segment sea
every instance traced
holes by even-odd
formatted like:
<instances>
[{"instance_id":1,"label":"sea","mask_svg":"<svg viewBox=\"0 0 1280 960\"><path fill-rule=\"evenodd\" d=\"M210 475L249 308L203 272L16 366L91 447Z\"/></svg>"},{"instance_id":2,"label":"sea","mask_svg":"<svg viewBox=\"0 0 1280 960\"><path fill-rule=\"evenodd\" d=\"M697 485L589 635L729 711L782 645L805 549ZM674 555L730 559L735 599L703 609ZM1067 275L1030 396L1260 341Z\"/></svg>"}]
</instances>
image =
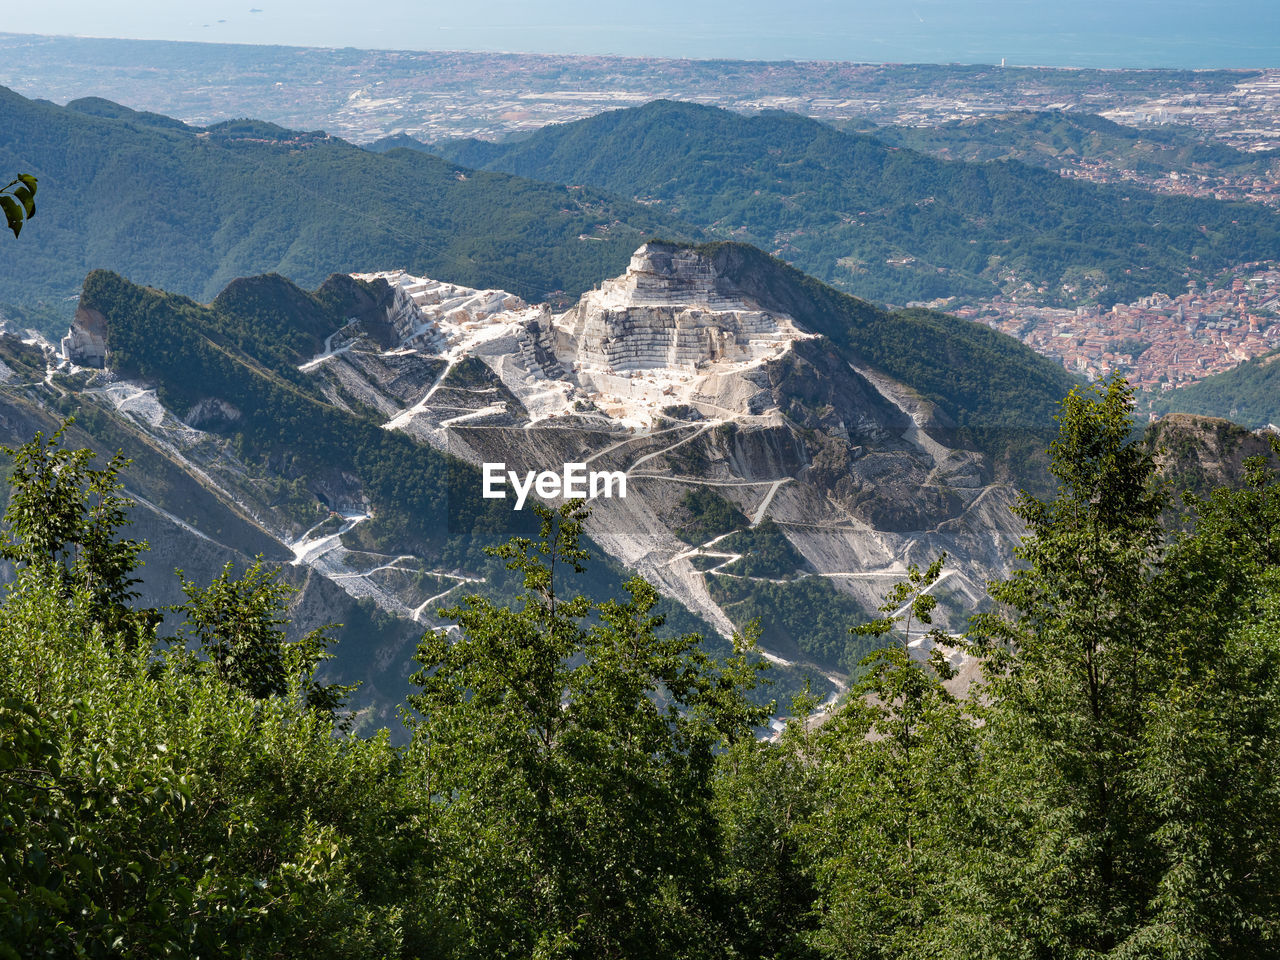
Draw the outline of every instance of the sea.
<instances>
[{"instance_id":1,"label":"sea","mask_svg":"<svg viewBox=\"0 0 1280 960\"><path fill-rule=\"evenodd\" d=\"M467 50L719 59L998 64L1080 67L1241 68L1280 67L1280 0L820 0L467 0L364 0L354 8L348 0L150 0L51 0L25 6L20 22L0 26L32 33L382 49Z\"/></svg>"}]
</instances>

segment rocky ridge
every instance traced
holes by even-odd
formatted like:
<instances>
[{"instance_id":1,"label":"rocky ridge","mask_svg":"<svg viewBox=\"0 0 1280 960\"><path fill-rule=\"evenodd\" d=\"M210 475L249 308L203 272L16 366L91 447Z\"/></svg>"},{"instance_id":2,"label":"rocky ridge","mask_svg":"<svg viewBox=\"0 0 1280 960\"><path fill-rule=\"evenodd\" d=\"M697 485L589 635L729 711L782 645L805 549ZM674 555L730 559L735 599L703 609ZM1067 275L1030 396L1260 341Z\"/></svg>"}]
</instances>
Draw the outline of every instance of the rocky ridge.
<instances>
[{"instance_id":1,"label":"rocky ridge","mask_svg":"<svg viewBox=\"0 0 1280 960\"><path fill-rule=\"evenodd\" d=\"M235 354L239 337L281 331L260 363L249 350L245 370L313 398L310 415L326 420L344 410L376 437L398 432L475 464L500 461L520 473L574 463L627 476L626 499L596 499L587 533L622 569L637 571L723 636L760 617L764 650L783 665L784 687L815 668L829 678L819 692L836 691L850 662L847 627L867 617L911 563L926 564L944 550L950 558L936 589L940 624L957 630L985 599L984 581L1008 574L1021 527L1010 509L1016 493L936 404L839 340L841 327L809 288L735 260L741 251L648 244L636 251L627 270L558 312L500 290L480 290L397 271L334 277L313 295L276 276L237 281L208 309L115 279L116 297L87 297L60 348L0 333L0 435L19 443L77 404L93 408L71 439L108 453L122 447L141 465L128 479L139 523L158 548L145 575L149 603L178 600L169 571L178 564L198 580L262 553L302 589L293 610L298 630L331 620L356 623L339 648L344 679L366 678L373 702L398 704L414 639L462 589L488 590L485 570L422 542L389 543L363 469L350 462L291 466L290 441L268 456L244 442L244 424L265 414L233 381L182 383L181 353L160 345L179 365L155 383L121 375L111 344L138 343L135 301L150 304L148 336L163 339L186 324L187 338L215 335L214 359ZM1195 474L1267 446L1227 423L1168 420L1160 436L1166 472ZM870 323L906 322L870 311Z\"/></svg>"}]
</instances>

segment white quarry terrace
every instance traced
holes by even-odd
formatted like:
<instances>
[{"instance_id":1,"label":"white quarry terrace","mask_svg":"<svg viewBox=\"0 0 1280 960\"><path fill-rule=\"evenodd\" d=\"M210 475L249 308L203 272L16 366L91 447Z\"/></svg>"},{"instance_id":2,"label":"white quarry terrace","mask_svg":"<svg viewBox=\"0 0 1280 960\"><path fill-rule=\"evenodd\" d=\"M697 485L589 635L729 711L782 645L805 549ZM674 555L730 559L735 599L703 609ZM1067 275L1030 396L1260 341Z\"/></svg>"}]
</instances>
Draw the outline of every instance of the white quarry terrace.
<instances>
[{"instance_id":1,"label":"white quarry terrace","mask_svg":"<svg viewBox=\"0 0 1280 960\"><path fill-rule=\"evenodd\" d=\"M534 422L592 407L624 426L647 430L664 407L686 403L711 418L747 415L746 401L760 389L742 375L786 354L795 342L813 338L785 314L769 312L744 297L720 288L710 263L695 251L647 243L634 253L626 273L585 294L576 306L556 317L545 305L531 305L502 290L478 290L397 271L352 274L358 280L384 279L395 291L391 316L401 343L397 351L419 351L443 357L448 364L434 388L416 404L387 423L388 428L402 427L427 408L432 395L455 364L469 356L484 361L525 406ZM331 342L326 351L303 366L310 369L344 348Z\"/></svg>"}]
</instances>

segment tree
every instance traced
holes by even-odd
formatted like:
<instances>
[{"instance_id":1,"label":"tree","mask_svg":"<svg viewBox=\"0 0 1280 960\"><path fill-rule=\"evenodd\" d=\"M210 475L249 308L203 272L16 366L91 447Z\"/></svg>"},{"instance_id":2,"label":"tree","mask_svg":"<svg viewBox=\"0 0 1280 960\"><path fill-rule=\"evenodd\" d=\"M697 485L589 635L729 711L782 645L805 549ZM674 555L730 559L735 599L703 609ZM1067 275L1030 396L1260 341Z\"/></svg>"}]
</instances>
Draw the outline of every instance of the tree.
<instances>
[{"instance_id":1,"label":"tree","mask_svg":"<svg viewBox=\"0 0 1280 960\"><path fill-rule=\"evenodd\" d=\"M973 635L987 652L983 744L991 818L956 908L953 938L959 955L1043 956L1270 956L1278 935L1277 796L1273 773L1280 756L1280 668L1274 571L1263 574L1259 556L1223 536L1247 504L1258 518L1277 516L1273 490L1262 503L1258 482L1239 494L1214 494L1195 533L1170 546L1160 523L1168 498L1149 454L1132 439L1132 390L1120 379L1067 396L1050 453L1060 492L1048 504L1025 496L1018 511L1029 527L1018 554L1027 566L990 590L1003 609L980 618Z\"/></svg>"},{"instance_id":2,"label":"tree","mask_svg":"<svg viewBox=\"0 0 1280 960\"><path fill-rule=\"evenodd\" d=\"M523 574L524 596L519 610L496 606L478 595L440 614L457 620L459 630L428 633L417 652L415 742L432 797L436 828L444 846L442 894L457 912L464 932L457 955L512 956L689 956L715 942L708 885L718 847L710 784L716 746L748 737L767 714L744 700L761 666L741 639L731 660L721 665L701 650L698 635L661 637L654 588L637 577L624 584L630 599L595 603L583 597L562 598L558 587L567 571L583 572L587 556L579 541L587 511L576 501L554 511L539 505L539 539L516 538L493 552Z\"/></svg>"},{"instance_id":3,"label":"tree","mask_svg":"<svg viewBox=\"0 0 1280 960\"><path fill-rule=\"evenodd\" d=\"M403 774L402 757L383 735L366 741L336 736L332 719L303 705L317 648L296 643L281 664L301 697L254 698L181 649L153 647L117 609L119 592L131 584L137 544L114 543L127 501L117 495L116 463L94 472L91 452L61 450L62 431L17 449L5 550L19 568L0 605L0 957L211 956L429 956L432 919L416 908L422 844L401 829L417 804ZM254 601L280 598L257 576L247 594ZM259 620L279 624L283 611L248 604ZM218 608L235 617L234 603Z\"/></svg>"},{"instance_id":4,"label":"tree","mask_svg":"<svg viewBox=\"0 0 1280 960\"><path fill-rule=\"evenodd\" d=\"M788 720L777 738L744 738L720 754L716 765L716 815L720 826L722 850L718 881L721 893L726 941L731 956L773 958L777 960L806 960L821 955L811 942L811 934L823 919L815 906L819 898L806 831L821 800L822 775L814 750L816 737L810 720L819 703L807 686L791 703Z\"/></svg>"},{"instance_id":5,"label":"tree","mask_svg":"<svg viewBox=\"0 0 1280 960\"><path fill-rule=\"evenodd\" d=\"M3 518L6 528L0 546L0 555L21 568L32 568L54 580L65 599L83 596L92 615L112 634L120 633L130 645L151 637L159 616L153 609L131 610L130 603L137 598L135 570L141 553L147 549L145 542L119 537L133 500L119 494L123 487L118 475L130 462L119 451L102 470L90 466L97 455L89 449L67 450L60 445L73 420L67 419L50 437L39 431L32 440L16 448L0 448L12 458L11 493Z\"/></svg>"},{"instance_id":6,"label":"tree","mask_svg":"<svg viewBox=\"0 0 1280 960\"><path fill-rule=\"evenodd\" d=\"M324 626L293 642L287 641L283 627L289 623L285 608L294 588L279 582L280 568L267 569L259 556L240 578L233 577L234 564L229 561L208 587L202 587L177 572L188 601L172 608L186 617L181 633L192 639L209 660L215 673L230 685L257 699L287 694L291 678L301 683L300 694L309 706L331 716L341 709L354 685L320 684L313 678L316 667L331 656L325 652L330 642Z\"/></svg>"},{"instance_id":7,"label":"tree","mask_svg":"<svg viewBox=\"0 0 1280 960\"><path fill-rule=\"evenodd\" d=\"M1280 786L1274 774L1280 767L1280 479L1264 457L1247 458L1242 487L1217 489L1208 499L1186 498L1195 520L1193 533L1180 535L1167 549L1160 592L1163 691L1151 699L1138 776L1139 795L1160 817L1151 841L1161 860L1157 887L1143 937L1167 955L1265 957L1280 949Z\"/></svg>"},{"instance_id":8,"label":"tree","mask_svg":"<svg viewBox=\"0 0 1280 960\"><path fill-rule=\"evenodd\" d=\"M955 837L973 785L977 754L974 721L942 684L955 675L944 651L958 643L931 626L936 599L930 592L937 582L946 558L943 554L924 570L911 563L907 577L890 591L879 610L885 615L849 632L891 641L862 658L859 677L841 710L825 722L806 749L817 767L814 811L801 832L813 861L821 923L811 939L827 956L871 958L921 956L944 910L944 895L959 847ZM912 655L911 644L922 639L931 653L924 662ZM930 629L913 637L917 623Z\"/></svg>"},{"instance_id":9,"label":"tree","mask_svg":"<svg viewBox=\"0 0 1280 960\"><path fill-rule=\"evenodd\" d=\"M1128 938L1153 894L1157 869L1150 840L1155 821L1134 784L1151 696L1159 690L1161 639L1156 629L1155 581L1162 553L1160 517L1167 495L1155 479L1153 459L1131 436L1132 390L1121 379L1073 392L1063 401L1058 436L1050 446L1051 472L1059 480L1058 497L1046 503L1024 494L1017 510L1028 530L1016 554L1027 565L1006 581L990 585L992 596L1004 609L978 619L974 635L987 654L987 694L992 702L985 741L1008 805L1000 808L1008 831L988 852L1001 879L991 881L986 934L1010 938L1001 948L1013 950L1013 943L1051 945L1071 956L1107 954ZM1018 904L1015 914L1006 914L1006 903Z\"/></svg>"}]
</instances>

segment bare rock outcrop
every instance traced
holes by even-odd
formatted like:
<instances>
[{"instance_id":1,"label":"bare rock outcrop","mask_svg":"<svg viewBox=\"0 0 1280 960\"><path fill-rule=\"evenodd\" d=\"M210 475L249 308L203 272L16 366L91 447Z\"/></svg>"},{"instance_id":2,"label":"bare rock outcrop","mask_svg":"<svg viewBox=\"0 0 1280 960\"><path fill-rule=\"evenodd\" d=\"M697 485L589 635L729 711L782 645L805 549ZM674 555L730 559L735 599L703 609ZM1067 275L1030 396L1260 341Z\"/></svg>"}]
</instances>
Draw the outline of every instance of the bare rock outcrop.
<instances>
[{"instance_id":1,"label":"bare rock outcrop","mask_svg":"<svg viewBox=\"0 0 1280 960\"><path fill-rule=\"evenodd\" d=\"M94 309L81 306L77 310L68 334L62 338L60 348L61 357L79 366L101 369L106 366L107 347L106 343L107 321L101 313Z\"/></svg>"}]
</instances>

